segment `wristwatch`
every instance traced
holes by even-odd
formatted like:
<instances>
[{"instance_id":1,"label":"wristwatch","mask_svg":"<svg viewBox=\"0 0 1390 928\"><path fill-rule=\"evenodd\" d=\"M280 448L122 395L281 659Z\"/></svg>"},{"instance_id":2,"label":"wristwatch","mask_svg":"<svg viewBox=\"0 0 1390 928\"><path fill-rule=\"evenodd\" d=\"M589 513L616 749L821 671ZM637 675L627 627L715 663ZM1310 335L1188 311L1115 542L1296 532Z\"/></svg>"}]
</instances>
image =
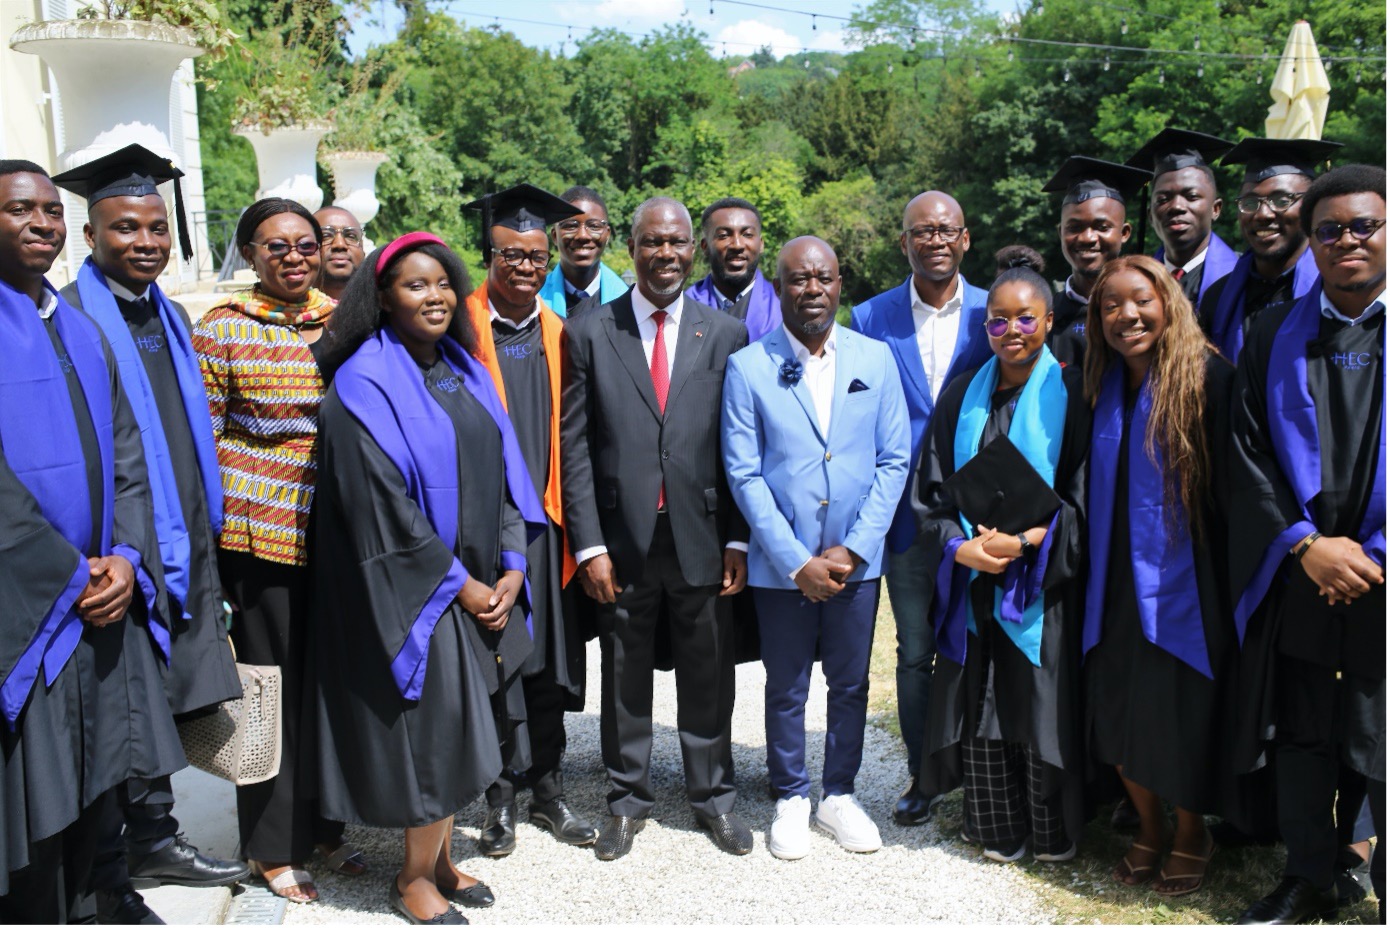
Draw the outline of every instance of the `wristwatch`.
<instances>
[{"instance_id":1,"label":"wristwatch","mask_svg":"<svg viewBox=\"0 0 1390 928\"><path fill-rule=\"evenodd\" d=\"M1036 552L1036 546L1030 542L1024 533L1018 533L1017 538L1021 547L1020 556L1027 558L1031 558Z\"/></svg>"}]
</instances>

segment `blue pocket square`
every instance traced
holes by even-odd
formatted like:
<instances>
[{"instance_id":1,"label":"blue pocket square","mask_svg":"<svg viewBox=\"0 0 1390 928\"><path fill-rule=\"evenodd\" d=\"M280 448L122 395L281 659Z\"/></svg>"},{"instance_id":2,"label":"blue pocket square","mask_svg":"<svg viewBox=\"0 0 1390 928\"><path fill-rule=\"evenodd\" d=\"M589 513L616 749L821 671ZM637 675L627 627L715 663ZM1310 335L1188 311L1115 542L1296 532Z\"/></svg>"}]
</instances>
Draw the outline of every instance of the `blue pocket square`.
<instances>
[{"instance_id":1,"label":"blue pocket square","mask_svg":"<svg viewBox=\"0 0 1390 928\"><path fill-rule=\"evenodd\" d=\"M849 386L848 391L849 394L853 394L859 392L866 391L871 388L861 380L857 378L854 378Z\"/></svg>"}]
</instances>

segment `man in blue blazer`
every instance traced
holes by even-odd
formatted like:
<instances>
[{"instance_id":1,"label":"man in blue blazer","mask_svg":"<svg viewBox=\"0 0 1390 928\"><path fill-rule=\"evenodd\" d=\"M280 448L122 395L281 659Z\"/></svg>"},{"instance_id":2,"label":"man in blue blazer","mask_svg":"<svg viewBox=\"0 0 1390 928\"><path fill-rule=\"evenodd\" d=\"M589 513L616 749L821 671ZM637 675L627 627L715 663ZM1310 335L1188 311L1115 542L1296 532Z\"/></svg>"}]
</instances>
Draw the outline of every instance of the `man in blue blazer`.
<instances>
[{"instance_id":1,"label":"man in blue blazer","mask_svg":"<svg viewBox=\"0 0 1390 928\"><path fill-rule=\"evenodd\" d=\"M877 828L852 796L861 759L868 693L868 673L885 537L909 474L910 432L897 366L888 347L834 324L842 281L834 249L819 239L804 236L787 244L779 254L776 285L782 324L728 360L723 398L723 453L730 489L751 530L748 562L766 669L765 709L769 778L778 803L768 842L774 856L794 860L809 852L810 782L805 763L805 704L818 643L828 690L825 762L816 822L848 850L868 853L882 846Z\"/></svg>"},{"instance_id":2,"label":"man in blue blazer","mask_svg":"<svg viewBox=\"0 0 1390 928\"><path fill-rule=\"evenodd\" d=\"M905 208L900 245L913 273L904 283L853 308L851 328L888 344L899 369L911 424L911 471L915 475L937 396L951 379L986 362L991 353L983 327L987 292L970 285L959 272L960 262L971 243L961 206L947 194L930 190L915 197ZM895 808L894 820L904 827L928 822L936 797L921 796L917 788L935 648L933 632L928 619L932 584L925 556L917 542L917 521L912 508L916 478L908 480L889 531L884 571L897 632L897 692L900 727L907 753L910 779Z\"/></svg>"}]
</instances>

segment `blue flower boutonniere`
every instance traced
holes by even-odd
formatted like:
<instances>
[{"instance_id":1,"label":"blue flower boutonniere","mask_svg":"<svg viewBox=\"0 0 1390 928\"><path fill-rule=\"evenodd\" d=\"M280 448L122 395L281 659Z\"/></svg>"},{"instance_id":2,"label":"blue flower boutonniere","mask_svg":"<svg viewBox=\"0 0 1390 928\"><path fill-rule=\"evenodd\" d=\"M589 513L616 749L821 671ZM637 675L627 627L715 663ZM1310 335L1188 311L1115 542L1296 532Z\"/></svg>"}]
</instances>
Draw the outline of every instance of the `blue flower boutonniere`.
<instances>
[{"instance_id":1,"label":"blue flower boutonniere","mask_svg":"<svg viewBox=\"0 0 1390 928\"><path fill-rule=\"evenodd\" d=\"M802 377L803 369L801 364L792 360L788 360L783 363L780 368L780 379L793 387Z\"/></svg>"}]
</instances>

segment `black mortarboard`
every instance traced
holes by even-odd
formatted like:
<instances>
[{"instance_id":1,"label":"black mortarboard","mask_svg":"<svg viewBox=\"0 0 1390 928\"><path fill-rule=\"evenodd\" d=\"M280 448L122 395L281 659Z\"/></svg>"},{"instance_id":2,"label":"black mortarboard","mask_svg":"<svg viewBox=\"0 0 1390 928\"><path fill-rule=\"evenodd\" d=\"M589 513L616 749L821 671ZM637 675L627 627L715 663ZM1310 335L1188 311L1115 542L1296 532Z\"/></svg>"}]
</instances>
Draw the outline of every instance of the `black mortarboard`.
<instances>
[{"instance_id":1,"label":"black mortarboard","mask_svg":"<svg viewBox=\"0 0 1390 928\"><path fill-rule=\"evenodd\" d=\"M1065 192L1063 205L1081 202L1099 196L1108 197L1122 202L1137 192L1151 177L1151 171L1085 156L1071 156L1041 190L1045 192Z\"/></svg>"},{"instance_id":2,"label":"black mortarboard","mask_svg":"<svg viewBox=\"0 0 1390 928\"><path fill-rule=\"evenodd\" d=\"M466 208L482 211L482 247L484 264L490 262L492 254L490 232L491 228L498 225L520 232L543 230L552 223L581 214L583 210L531 184L522 183L502 191L484 196L466 204Z\"/></svg>"},{"instance_id":3,"label":"black mortarboard","mask_svg":"<svg viewBox=\"0 0 1390 928\"><path fill-rule=\"evenodd\" d=\"M1208 165L1233 147L1233 143L1210 135L1171 127L1167 127L1157 134L1125 163L1130 166L1152 170L1154 177L1188 167Z\"/></svg>"},{"instance_id":4,"label":"black mortarboard","mask_svg":"<svg viewBox=\"0 0 1390 928\"><path fill-rule=\"evenodd\" d=\"M1222 165L1241 164L1247 165L1243 183L1258 183L1270 177L1285 174L1300 174L1313 177L1317 165L1329 159L1336 150L1344 146L1340 143L1307 139L1274 139L1252 137L1242 140L1222 158Z\"/></svg>"},{"instance_id":5,"label":"black mortarboard","mask_svg":"<svg viewBox=\"0 0 1390 928\"><path fill-rule=\"evenodd\" d=\"M999 435L947 479L942 488L947 497L955 503L958 511L973 524L994 528L1006 534L1017 534L1035 526L1047 524L1062 502L1052 487L1045 481L1006 435Z\"/></svg>"},{"instance_id":6,"label":"black mortarboard","mask_svg":"<svg viewBox=\"0 0 1390 928\"><path fill-rule=\"evenodd\" d=\"M90 206L104 199L121 196L141 197L158 194L158 184L170 181L174 183L176 220L181 248L185 260L192 258L193 250L185 215L179 178L185 175L170 160L136 143L51 177L56 185L86 199Z\"/></svg>"}]
</instances>

